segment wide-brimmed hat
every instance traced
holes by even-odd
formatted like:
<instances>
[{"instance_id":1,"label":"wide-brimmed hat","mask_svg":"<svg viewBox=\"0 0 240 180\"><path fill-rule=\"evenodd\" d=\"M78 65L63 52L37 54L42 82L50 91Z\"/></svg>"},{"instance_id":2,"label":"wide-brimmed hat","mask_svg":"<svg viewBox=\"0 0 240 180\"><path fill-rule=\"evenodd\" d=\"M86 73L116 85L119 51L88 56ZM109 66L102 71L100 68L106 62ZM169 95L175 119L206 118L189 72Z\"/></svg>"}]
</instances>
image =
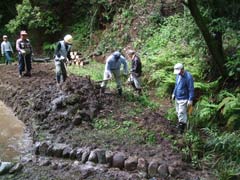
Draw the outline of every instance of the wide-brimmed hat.
<instances>
[{"instance_id":1,"label":"wide-brimmed hat","mask_svg":"<svg viewBox=\"0 0 240 180\"><path fill-rule=\"evenodd\" d=\"M175 64L174 68L174 72L172 73L176 74L179 74L184 67L183 64L179 63Z\"/></svg>"},{"instance_id":2,"label":"wide-brimmed hat","mask_svg":"<svg viewBox=\"0 0 240 180\"><path fill-rule=\"evenodd\" d=\"M26 31L24 30L23 29L20 33L20 35L28 35Z\"/></svg>"},{"instance_id":3,"label":"wide-brimmed hat","mask_svg":"<svg viewBox=\"0 0 240 180\"><path fill-rule=\"evenodd\" d=\"M73 37L69 34L68 34L64 36L64 41L69 44L72 44L73 40Z\"/></svg>"},{"instance_id":4,"label":"wide-brimmed hat","mask_svg":"<svg viewBox=\"0 0 240 180\"><path fill-rule=\"evenodd\" d=\"M3 39L5 39L9 37L7 35L3 35Z\"/></svg>"}]
</instances>

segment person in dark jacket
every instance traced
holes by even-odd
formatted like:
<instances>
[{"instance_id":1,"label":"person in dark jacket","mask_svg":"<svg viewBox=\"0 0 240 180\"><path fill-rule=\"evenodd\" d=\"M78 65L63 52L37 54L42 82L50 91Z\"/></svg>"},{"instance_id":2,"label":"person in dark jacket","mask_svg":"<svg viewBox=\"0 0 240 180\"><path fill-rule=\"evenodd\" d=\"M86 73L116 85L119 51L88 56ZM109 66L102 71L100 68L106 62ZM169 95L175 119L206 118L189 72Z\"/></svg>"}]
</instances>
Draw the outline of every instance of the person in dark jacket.
<instances>
[{"instance_id":1,"label":"person in dark jacket","mask_svg":"<svg viewBox=\"0 0 240 180\"><path fill-rule=\"evenodd\" d=\"M172 94L172 100L176 99L175 100L176 110L178 118L178 128L180 133L183 133L187 123L187 109L192 106L194 95L194 81L192 76L188 71L184 70L184 68L183 64L179 63L177 63L174 67L174 74L176 74L176 82L174 90Z\"/></svg>"},{"instance_id":2,"label":"person in dark jacket","mask_svg":"<svg viewBox=\"0 0 240 180\"><path fill-rule=\"evenodd\" d=\"M64 39L58 42L55 51L55 59L56 75L57 85L60 86L61 81L61 76L64 83L67 77L67 73L66 69L65 64L68 60L71 60L70 51L71 51L72 43L73 39L71 35L70 36L69 34L64 36Z\"/></svg>"},{"instance_id":3,"label":"person in dark jacket","mask_svg":"<svg viewBox=\"0 0 240 180\"><path fill-rule=\"evenodd\" d=\"M27 39L28 34L27 33L25 30L22 30L20 33L20 37L16 42L16 49L18 52L18 57L19 77L22 77L22 72L25 71L25 64L26 66L27 72L23 75L26 76L31 76L31 72L32 66L31 67L32 53L32 47L30 43L29 39Z\"/></svg>"},{"instance_id":4,"label":"person in dark jacket","mask_svg":"<svg viewBox=\"0 0 240 180\"><path fill-rule=\"evenodd\" d=\"M140 59L137 55L135 51L133 50L128 50L127 53L131 61L131 65L130 76L128 80L133 87L135 91L136 90L137 91L140 96L141 94L142 89L141 86L140 79L142 72L142 65Z\"/></svg>"}]
</instances>

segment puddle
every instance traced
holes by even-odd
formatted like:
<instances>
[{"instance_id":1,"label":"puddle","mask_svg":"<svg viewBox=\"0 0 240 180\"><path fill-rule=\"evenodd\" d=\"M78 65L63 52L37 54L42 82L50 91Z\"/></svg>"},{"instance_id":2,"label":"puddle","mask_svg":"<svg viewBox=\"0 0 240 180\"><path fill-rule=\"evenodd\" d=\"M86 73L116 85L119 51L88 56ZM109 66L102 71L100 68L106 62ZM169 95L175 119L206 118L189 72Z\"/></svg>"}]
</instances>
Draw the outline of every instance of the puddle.
<instances>
[{"instance_id":1,"label":"puddle","mask_svg":"<svg viewBox=\"0 0 240 180\"><path fill-rule=\"evenodd\" d=\"M28 133L25 132L26 128L24 124L19 120L17 118L14 114L10 108L6 107L4 103L0 100L0 160L3 161L15 161L19 160L21 154L27 153L30 150L32 142L28 134Z\"/></svg>"}]
</instances>

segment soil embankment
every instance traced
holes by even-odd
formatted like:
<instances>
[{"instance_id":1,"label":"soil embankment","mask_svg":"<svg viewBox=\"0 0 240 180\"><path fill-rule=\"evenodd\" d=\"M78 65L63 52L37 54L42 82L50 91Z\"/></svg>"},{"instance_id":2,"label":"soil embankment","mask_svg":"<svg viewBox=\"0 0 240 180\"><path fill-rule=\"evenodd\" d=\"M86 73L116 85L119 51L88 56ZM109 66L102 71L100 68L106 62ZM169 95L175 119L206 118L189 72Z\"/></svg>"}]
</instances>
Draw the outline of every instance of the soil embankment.
<instances>
[{"instance_id":1,"label":"soil embankment","mask_svg":"<svg viewBox=\"0 0 240 180\"><path fill-rule=\"evenodd\" d=\"M198 177L208 179L208 172L198 171L182 161L181 154L173 149L171 143L164 136L164 134L173 135L176 133L173 125L163 118L161 112L152 112L148 109L135 115L130 115L126 109L135 108L135 104L130 102L126 102L124 96L120 98L113 94L107 95L100 95L98 86L88 77L78 77L70 75L62 87L61 90L57 88L55 80L54 67L52 63L33 64L32 77L28 77L18 78L17 65L7 66L0 66L1 77L0 78L0 99L13 109L19 119L25 123L31 133L34 144L31 154L24 155L21 161L23 168L14 174L8 174L0 177L0 179L53 179L117 179L121 180L130 179L147 179L154 177L161 179L194 179ZM116 121L122 121L126 119L134 121L144 128L157 132L157 142L153 145L130 143L131 139L115 139L113 133L111 138L97 132L92 123L94 118L107 118L110 113Z\"/></svg>"}]
</instances>

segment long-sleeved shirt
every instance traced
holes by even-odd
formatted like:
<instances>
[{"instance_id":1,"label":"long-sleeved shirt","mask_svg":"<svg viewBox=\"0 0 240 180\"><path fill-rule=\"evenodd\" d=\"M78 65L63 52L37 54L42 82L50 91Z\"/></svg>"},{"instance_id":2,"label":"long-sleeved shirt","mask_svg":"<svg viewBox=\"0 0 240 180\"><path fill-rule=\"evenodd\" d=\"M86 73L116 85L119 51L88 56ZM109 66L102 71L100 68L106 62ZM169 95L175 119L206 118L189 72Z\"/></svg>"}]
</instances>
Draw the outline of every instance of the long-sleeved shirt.
<instances>
[{"instance_id":1,"label":"long-sleeved shirt","mask_svg":"<svg viewBox=\"0 0 240 180\"><path fill-rule=\"evenodd\" d=\"M126 59L125 60L124 56L121 55L119 58L120 59L117 59L113 56L115 55L111 55L107 58L105 68L105 71L107 71L111 72L111 70L120 70L121 66L122 63L124 67L124 71L127 75L128 72L128 69Z\"/></svg>"},{"instance_id":2,"label":"long-sleeved shirt","mask_svg":"<svg viewBox=\"0 0 240 180\"><path fill-rule=\"evenodd\" d=\"M184 74L182 75L177 75L176 78L176 82L175 87L173 93L174 94L176 99L179 100L188 100L192 101L194 97L194 81L192 76L188 71L184 71Z\"/></svg>"},{"instance_id":3,"label":"long-sleeved shirt","mask_svg":"<svg viewBox=\"0 0 240 180\"><path fill-rule=\"evenodd\" d=\"M4 52L5 52L9 51L13 53L13 50L11 45L9 41L3 41L1 44L1 52L3 56Z\"/></svg>"},{"instance_id":4,"label":"long-sleeved shirt","mask_svg":"<svg viewBox=\"0 0 240 180\"><path fill-rule=\"evenodd\" d=\"M138 77L141 76L142 70L142 65L140 59L137 55L134 55L133 59L132 60L131 72L132 72L136 73Z\"/></svg>"},{"instance_id":5,"label":"long-sleeved shirt","mask_svg":"<svg viewBox=\"0 0 240 180\"><path fill-rule=\"evenodd\" d=\"M32 47L29 40L27 39L23 39L19 38L16 42L16 49L21 55L21 50L23 50L27 53L25 54L31 54L32 52Z\"/></svg>"}]
</instances>

